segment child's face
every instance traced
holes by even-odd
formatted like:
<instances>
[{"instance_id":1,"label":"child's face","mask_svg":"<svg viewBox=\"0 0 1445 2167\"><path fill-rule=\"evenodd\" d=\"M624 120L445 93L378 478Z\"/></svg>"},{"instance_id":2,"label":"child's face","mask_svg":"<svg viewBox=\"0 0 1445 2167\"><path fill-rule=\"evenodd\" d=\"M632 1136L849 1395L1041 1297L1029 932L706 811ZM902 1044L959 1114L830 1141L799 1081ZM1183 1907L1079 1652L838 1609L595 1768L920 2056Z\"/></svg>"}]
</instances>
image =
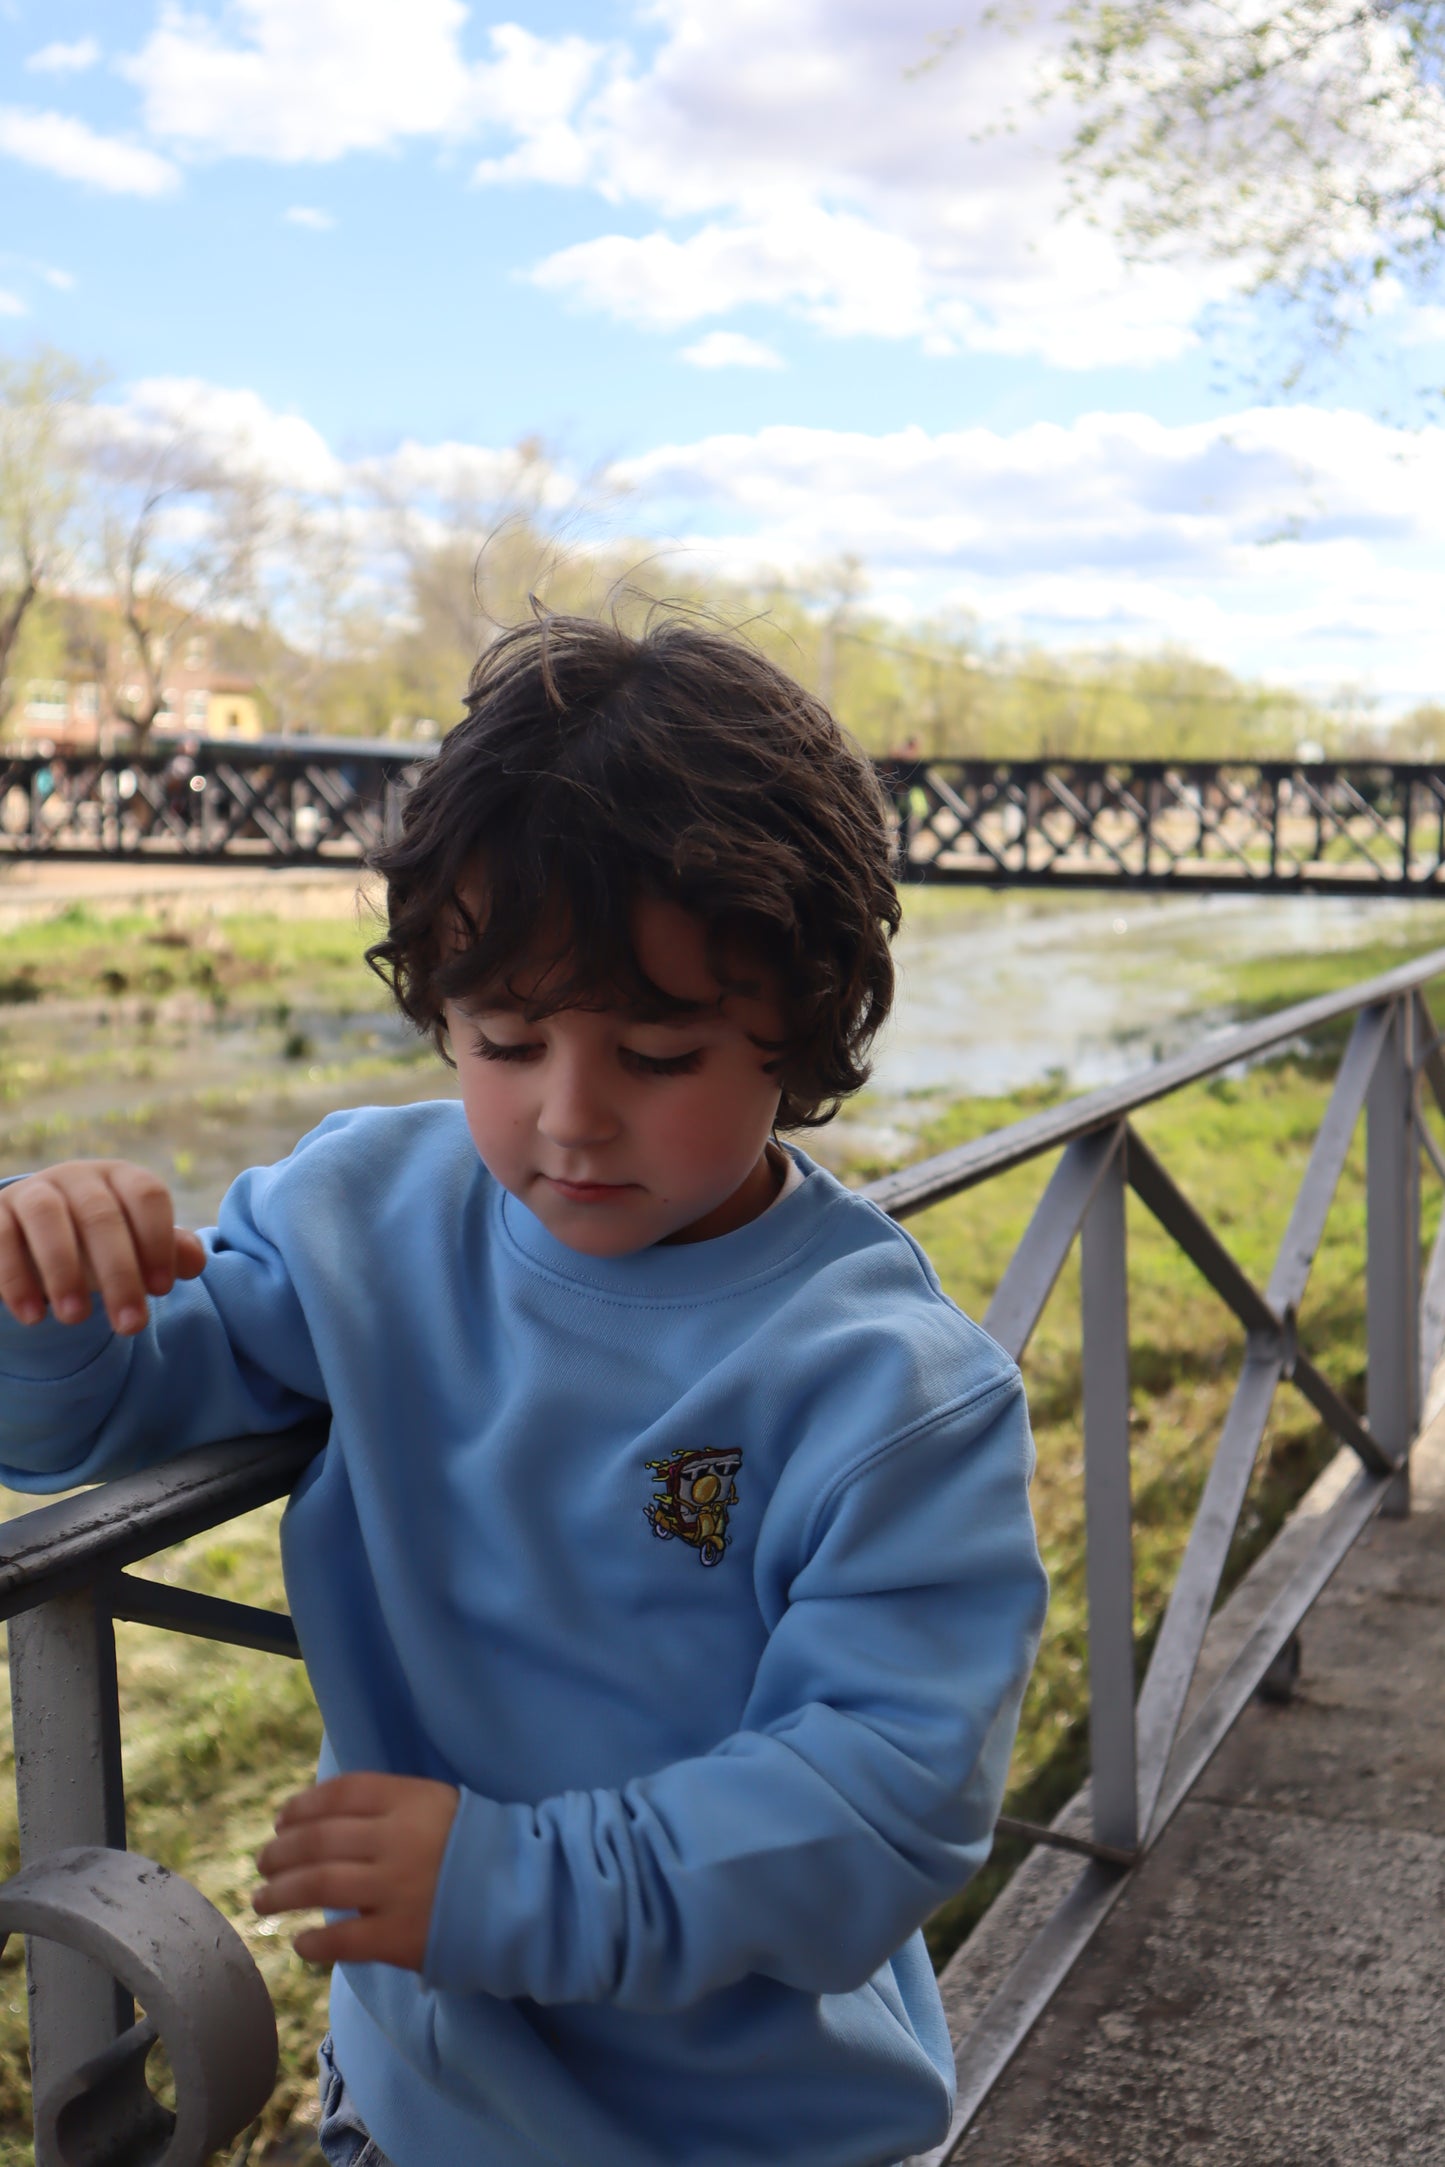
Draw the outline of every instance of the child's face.
<instances>
[{"instance_id":1,"label":"child's face","mask_svg":"<svg viewBox=\"0 0 1445 2167\"><path fill-rule=\"evenodd\" d=\"M776 1186L764 1152L779 1102L779 1085L763 1068L769 1055L748 1036L776 1039L783 1033L780 1011L772 995L720 997L700 922L674 903L643 899L633 919L636 955L646 975L668 994L709 1005L696 1017L641 1023L618 1009L565 1009L531 1024L518 1005L487 994L446 1004L445 1017L470 1133L489 1172L569 1248L595 1256L620 1256L666 1240L697 1240L733 1230L767 1208ZM536 990L536 976L522 969L512 979L522 997Z\"/></svg>"}]
</instances>

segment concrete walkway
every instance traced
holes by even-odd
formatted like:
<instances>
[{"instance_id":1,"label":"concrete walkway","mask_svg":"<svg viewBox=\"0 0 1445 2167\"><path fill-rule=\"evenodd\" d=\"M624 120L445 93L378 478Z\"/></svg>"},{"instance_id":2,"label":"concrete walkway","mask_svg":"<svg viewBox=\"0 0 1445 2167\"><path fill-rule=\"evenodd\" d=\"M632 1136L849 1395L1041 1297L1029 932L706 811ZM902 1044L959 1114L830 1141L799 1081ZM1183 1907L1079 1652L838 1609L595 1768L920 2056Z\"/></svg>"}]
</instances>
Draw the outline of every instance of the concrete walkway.
<instances>
[{"instance_id":1,"label":"concrete walkway","mask_svg":"<svg viewBox=\"0 0 1445 2167\"><path fill-rule=\"evenodd\" d=\"M1445 1418L1438 1418L1416 1450L1412 1518L1372 1523L1304 1623L1301 1687L1286 1706L1252 1703L954 2152L959 2167L1441 2167L1445 2160ZM955 2022L966 2018L964 1980L965 1963L955 1973Z\"/></svg>"}]
</instances>

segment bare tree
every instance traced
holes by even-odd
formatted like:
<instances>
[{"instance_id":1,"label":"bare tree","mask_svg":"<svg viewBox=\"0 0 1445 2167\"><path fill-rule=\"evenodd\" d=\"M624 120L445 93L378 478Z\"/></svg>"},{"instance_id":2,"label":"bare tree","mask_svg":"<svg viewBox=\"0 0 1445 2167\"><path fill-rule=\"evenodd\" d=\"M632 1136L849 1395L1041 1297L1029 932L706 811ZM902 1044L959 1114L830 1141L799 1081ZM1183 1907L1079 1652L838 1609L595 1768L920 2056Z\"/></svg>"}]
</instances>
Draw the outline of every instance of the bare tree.
<instances>
[{"instance_id":1,"label":"bare tree","mask_svg":"<svg viewBox=\"0 0 1445 2167\"><path fill-rule=\"evenodd\" d=\"M601 474L588 475L575 485L564 482L548 448L538 437L520 439L499 469L491 461L484 470L460 461L439 487L403 494L394 477L378 482L377 495L386 515L402 580L410 629L399 644L401 663L412 694L432 717L454 712L477 654L506 627L522 620L533 595L557 608L585 608L608 585L606 553L581 548L574 537L583 519L594 514L606 491Z\"/></svg>"},{"instance_id":2,"label":"bare tree","mask_svg":"<svg viewBox=\"0 0 1445 2167\"><path fill-rule=\"evenodd\" d=\"M176 646L199 625L254 600L261 583L260 561L274 518L272 494L263 477L221 459L178 426L156 439L140 442L114 441L98 446L94 457L102 482L102 508L97 537L97 558L106 596L92 615L91 645L94 664L112 716L142 741L166 706L166 678Z\"/></svg>"},{"instance_id":3,"label":"bare tree","mask_svg":"<svg viewBox=\"0 0 1445 2167\"><path fill-rule=\"evenodd\" d=\"M368 648L361 601L365 567L360 515L339 489L320 492L278 492L274 502L267 553L272 577L257 583L251 616L253 672L283 732L312 730L330 680Z\"/></svg>"},{"instance_id":4,"label":"bare tree","mask_svg":"<svg viewBox=\"0 0 1445 2167\"><path fill-rule=\"evenodd\" d=\"M22 360L0 357L0 719L6 713L15 693L9 670L24 621L38 599L61 584L72 557L76 518L86 488L79 423L98 383L94 374L56 350L41 348Z\"/></svg>"}]
</instances>

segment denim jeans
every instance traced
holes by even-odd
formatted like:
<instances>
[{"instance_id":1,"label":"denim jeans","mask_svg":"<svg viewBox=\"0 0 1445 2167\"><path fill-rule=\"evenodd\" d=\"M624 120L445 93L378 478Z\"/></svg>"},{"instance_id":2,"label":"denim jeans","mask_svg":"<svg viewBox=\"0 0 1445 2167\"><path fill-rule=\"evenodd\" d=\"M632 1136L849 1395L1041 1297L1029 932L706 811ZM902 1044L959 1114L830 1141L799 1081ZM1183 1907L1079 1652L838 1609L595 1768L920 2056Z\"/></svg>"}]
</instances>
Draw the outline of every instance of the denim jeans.
<instances>
[{"instance_id":1,"label":"denim jeans","mask_svg":"<svg viewBox=\"0 0 1445 2167\"><path fill-rule=\"evenodd\" d=\"M320 2109L318 2145L330 2167L391 2167L391 2163L368 2134L337 2065L330 2034L322 2042L318 2055L318 2089Z\"/></svg>"}]
</instances>

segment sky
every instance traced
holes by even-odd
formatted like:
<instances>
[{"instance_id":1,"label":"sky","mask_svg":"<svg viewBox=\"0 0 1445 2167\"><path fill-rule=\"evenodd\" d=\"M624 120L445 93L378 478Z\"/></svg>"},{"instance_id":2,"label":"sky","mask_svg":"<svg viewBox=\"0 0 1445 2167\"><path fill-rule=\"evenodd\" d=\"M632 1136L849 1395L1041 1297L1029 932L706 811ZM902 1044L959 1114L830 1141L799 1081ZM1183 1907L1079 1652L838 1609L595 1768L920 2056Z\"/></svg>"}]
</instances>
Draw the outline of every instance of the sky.
<instances>
[{"instance_id":1,"label":"sky","mask_svg":"<svg viewBox=\"0 0 1445 2167\"><path fill-rule=\"evenodd\" d=\"M990 9L966 0L543 0L517 15L459 0L0 0L0 351L47 342L103 367L118 410L183 415L301 488L345 491L363 474L407 488L504 473L508 447L535 435L555 462L557 496L603 501L616 534L682 547L699 566L796 574L851 553L862 561L867 603L898 620L968 611L987 639L1060 648L1178 645L1239 671L1322 694L1348 684L1390 713L1445 693L1437 588L1445 521L1445 427L1387 419L1403 383L1445 373L1445 311L1398 301L1365 342L1305 393L1264 398L1226 360L1248 325L1215 266L1125 264L1103 225L1069 209L1060 161L1071 115L1033 96L1053 33L1047 9Z\"/></svg>"}]
</instances>

